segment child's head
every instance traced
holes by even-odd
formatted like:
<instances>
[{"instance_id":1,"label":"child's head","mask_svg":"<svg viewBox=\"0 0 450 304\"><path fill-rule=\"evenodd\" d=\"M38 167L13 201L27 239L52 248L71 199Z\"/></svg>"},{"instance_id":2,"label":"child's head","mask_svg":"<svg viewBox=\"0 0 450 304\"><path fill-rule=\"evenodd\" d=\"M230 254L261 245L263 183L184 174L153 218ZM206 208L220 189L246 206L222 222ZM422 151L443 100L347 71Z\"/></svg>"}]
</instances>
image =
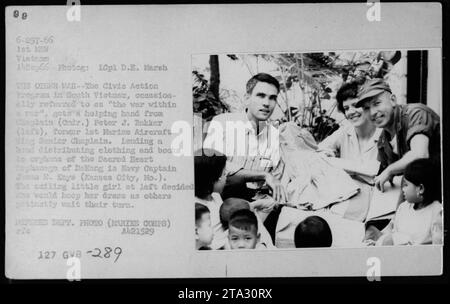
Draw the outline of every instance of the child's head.
<instances>
[{"instance_id":1,"label":"child's head","mask_svg":"<svg viewBox=\"0 0 450 304\"><path fill-rule=\"evenodd\" d=\"M327 247L330 247L332 243L332 235L331 230L328 224L322 217L316 216L309 216L297 225L294 235L295 248Z\"/></svg>"},{"instance_id":2,"label":"child's head","mask_svg":"<svg viewBox=\"0 0 450 304\"><path fill-rule=\"evenodd\" d=\"M226 180L224 174L224 170L226 162L226 156L218 154L220 153L213 150L204 149L204 150L195 152L194 161L195 189L195 195L200 198L205 198L213 192L219 192L222 190Z\"/></svg>"},{"instance_id":3,"label":"child's head","mask_svg":"<svg viewBox=\"0 0 450 304\"><path fill-rule=\"evenodd\" d=\"M228 229L228 225L230 218L231 214L239 210L245 209L250 210L250 206L248 201L238 198L227 198L222 204L220 208L220 219L223 229Z\"/></svg>"},{"instance_id":4,"label":"child's head","mask_svg":"<svg viewBox=\"0 0 450 304\"><path fill-rule=\"evenodd\" d=\"M197 250L202 247L208 246L211 244L213 237L213 230L211 226L210 212L208 208L202 204L196 203L195 206L195 223L196 245Z\"/></svg>"},{"instance_id":5,"label":"child's head","mask_svg":"<svg viewBox=\"0 0 450 304\"><path fill-rule=\"evenodd\" d=\"M440 200L440 188L439 175L439 170L436 169L432 161L428 159L417 159L408 164L404 172L404 179L402 189L406 201L413 204L422 203L426 205L431 203L435 200Z\"/></svg>"},{"instance_id":6,"label":"child's head","mask_svg":"<svg viewBox=\"0 0 450 304\"><path fill-rule=\"evenodd\" d=\"M228 237L231 250L232 249L254 249L259 240L260 236L258 232L258 224L256 216L252 211L245 209L241 209L231 214L228 225L229 229Z\"/></svg>"}]
</instances>

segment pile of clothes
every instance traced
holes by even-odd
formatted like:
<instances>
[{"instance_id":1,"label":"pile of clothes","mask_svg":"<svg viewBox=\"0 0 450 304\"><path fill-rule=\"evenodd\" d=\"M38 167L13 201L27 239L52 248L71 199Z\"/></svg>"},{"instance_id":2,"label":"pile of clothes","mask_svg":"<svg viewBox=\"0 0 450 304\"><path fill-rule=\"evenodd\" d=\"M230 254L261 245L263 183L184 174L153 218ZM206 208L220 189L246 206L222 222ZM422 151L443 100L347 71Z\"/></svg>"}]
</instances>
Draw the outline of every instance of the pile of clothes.
<instances>
[{"instance_id":1,"label":"pile of clothes","mask_svg":"<svg viewBox=\"0 0 450 304\"><path fill-rule=\"evenodd\" d=\"M360 189L357 183L342 169L333 166L323 158L320 154L315 152L318 148L314 138L310 133L293 122L289 122L280 126L280 143L281 157L284 164L284 169L282 181L287 192L288 202L288 206L306 210L316 210L324 208L332 204L344 201L358 194Z\"/></svg>"}]
</instances>

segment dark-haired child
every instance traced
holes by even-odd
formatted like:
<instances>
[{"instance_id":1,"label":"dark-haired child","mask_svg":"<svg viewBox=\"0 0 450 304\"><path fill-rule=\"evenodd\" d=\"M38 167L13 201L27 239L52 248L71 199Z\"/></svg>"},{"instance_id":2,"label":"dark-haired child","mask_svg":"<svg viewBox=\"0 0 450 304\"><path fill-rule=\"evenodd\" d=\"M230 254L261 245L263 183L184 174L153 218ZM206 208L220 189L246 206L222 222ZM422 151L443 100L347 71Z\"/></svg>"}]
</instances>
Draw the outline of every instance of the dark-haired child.
<instances>
[{"instance_id":1,"label":"dark-haired child","mask_svg":"<svg viewBox=\"0 0 450 304\"><path fill-rule=\"evenodd\" d=\"M417 159L409 164L406 168L404 174L404 181L402 187L402 191L404 195L405 201L399 205L394 218L388 226L383 231L381 237L377 240L376 245L391 245L441 244L442 242L442 227L443 223L442 214L442 206L440 202L440 180L436 173L439 172L430 159Z\"/></svg>"},{"instance_id":2,"label":"dark-haired child","mask_svg":"<svg viewBox=\"0 0 450 304\"><path fill-rule=\"evenodd\" d=\"M242 209L250 210L250 206L249 202L243 199L237 198L227 198L223 203L220 208L220 219L223 229L225 230L229 228L228 225L231 215L235 212L239 210L244 210Z\"/></svg>"},{"instance_id":3,"label":"dark-haired child","mask_svg":"<svg viewBox=\"0 0 450 304\"><path fill-rule=\"evenodd\" d=\"M262 219L260 214L264 213L254 208L256 207L259 208L265 204L262 200L251 202L238 198L227 198L223 203L220 208L220 218L222 226L226 233L228 233L227 229L229 228L229 221L232 214L237 211L245 209L252 211L256 216L258 224L258 230L260 234L260 238L258 243L256 249L275 249L270 235L263 223L263 219ZM229 243L228 246L224 247L227 249L229 248Z\"/></svg>"},{"instance_id":4,"label":"dark-haired child","mask_svg":"<svg viewBox=\"0 0 450 304\"><path fill-rule=\"evenodd\" d=\"M229 229L228 236L229 244L231 249L255 249L260 237L258 230L258 223L256 215L251 211L247 209L241 209L231 214L228 224Z\"/></svg>"},{"instance_id":5,"label":"dark-haired child","mask_svg":"<svg viewBox=\"0 0 450 304\"><path fill-rule=\"evenodd\" d=\"M213 239L213 231L211 225L210 211L207 207L201 204L197 203L195 205L195 227L196 249L199 250L210 249L209 246Z\"/></svg>"},{"instance_id":6,"label":"dark-haired child","mask_svg":"<svg viewBox=\"0 0 450 304\"><path fill-rule=\"evenodd\" d=\"M330 247L332 243L332 235L331 230L328 224L322 217L316 216L309 216L297 225L294 234L294 242L296 248L302 248L325 247Z\"/></svg>"},{"instance_id":7,"label":"dark-haired child","mask_svg":"<svg viewBox=\"0 0 450 304\"><path fill-rule=\"evenodd\" d=\"M196 202L208 207L210 211L211 223L214 233L214 237L210 247L213 249L218 249L223 248L226 242L226 234L225 234L220 221L220 207L223 202L220 193L225 185L226 179L225 168L226 160L226 156L222 155L212 150L203 149L202 151L196 151L194 155L194 164L195 190Z\"/></svg>"}]
</instances>

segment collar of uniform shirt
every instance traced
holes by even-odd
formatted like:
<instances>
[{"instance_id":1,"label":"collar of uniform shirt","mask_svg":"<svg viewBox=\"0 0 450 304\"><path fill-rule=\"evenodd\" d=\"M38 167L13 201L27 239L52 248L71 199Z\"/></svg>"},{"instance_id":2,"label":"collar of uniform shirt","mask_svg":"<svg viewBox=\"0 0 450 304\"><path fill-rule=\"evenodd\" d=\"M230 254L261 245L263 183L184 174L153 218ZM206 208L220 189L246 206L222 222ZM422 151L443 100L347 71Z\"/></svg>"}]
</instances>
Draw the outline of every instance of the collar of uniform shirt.
<instances>
[{"instance_id":1,"label":"collar of uniform shirt","mask_svg":"<svg viewBox=\"0 0 450 304\"><path fill-rule=\"evenodd\" d=\"M248 118L248 113L246 108L244 117L245 115L246 120L250 122L253 128L249 129L247 129L247 132L259 135L266 129L269 124L267 120L265 121L258 121L258 122L255 126L255 123Z\"/></svg>"}]
</instances>

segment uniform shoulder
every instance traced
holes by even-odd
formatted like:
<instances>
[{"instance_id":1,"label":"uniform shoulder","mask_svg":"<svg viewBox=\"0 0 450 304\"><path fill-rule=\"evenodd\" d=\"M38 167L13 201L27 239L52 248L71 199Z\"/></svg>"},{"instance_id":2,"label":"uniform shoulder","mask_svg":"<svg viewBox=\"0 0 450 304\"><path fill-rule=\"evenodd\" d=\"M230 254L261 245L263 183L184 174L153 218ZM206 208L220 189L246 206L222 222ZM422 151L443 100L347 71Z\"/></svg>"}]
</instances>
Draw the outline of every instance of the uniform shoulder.
<instances>
[{"instance_id":1,"label":"uniform shoulder","mask_svg":"<svg viewBox=\"0 0 450 304\"><path fill-rule=\"evenodd\" d=\"M411 104L402 105L402 107L405 113L410 116L415 115L419 113L426 113L430 114L434 116L438 116L437 115L432 109L425 105L421 103L409 103Z\"/></svg>"}]
</instances>

